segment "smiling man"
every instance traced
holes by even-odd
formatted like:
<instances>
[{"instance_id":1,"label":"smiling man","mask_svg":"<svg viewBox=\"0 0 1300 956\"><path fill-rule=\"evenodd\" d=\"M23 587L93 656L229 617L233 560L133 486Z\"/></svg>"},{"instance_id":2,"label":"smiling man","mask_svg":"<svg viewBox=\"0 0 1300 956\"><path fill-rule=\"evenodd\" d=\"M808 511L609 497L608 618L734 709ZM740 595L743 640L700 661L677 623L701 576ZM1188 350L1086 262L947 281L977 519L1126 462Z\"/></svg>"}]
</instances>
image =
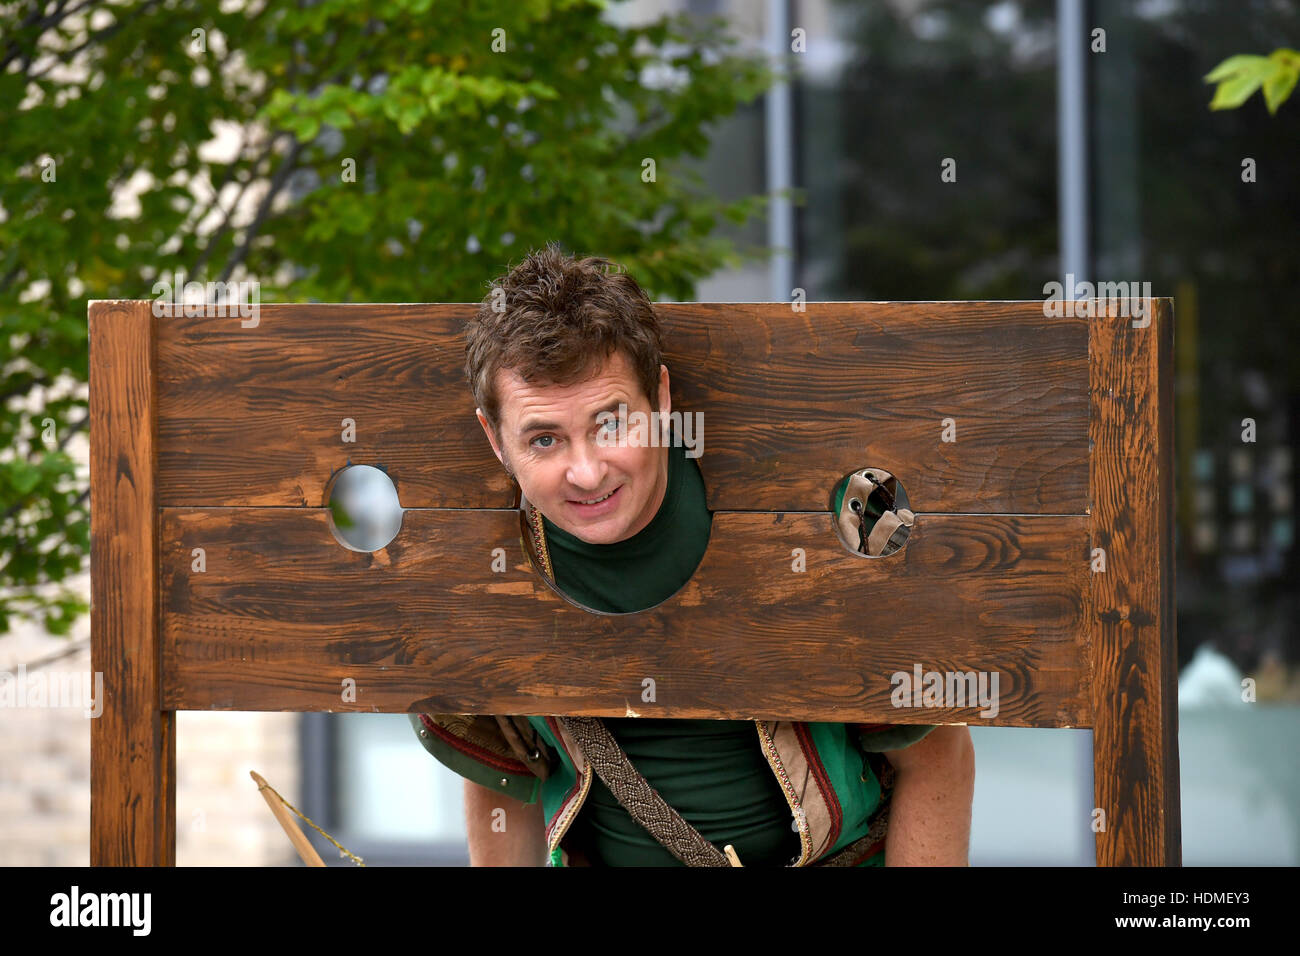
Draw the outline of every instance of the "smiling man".
<instances>
[{"instance_id":1,"label":"smiling man","mask_svg":"<svg viewBox=\"0 0 1300 956\"><path fill-rule=\"evenodd\" d=\"M641 413L672 422L669 369L662 363L661 329L651 303L635 280L601 257L575 259L552 245L529 256L499 281L468 326L466 374L478 408L475 413L495 454L519 486L530 521L533 553L558 590L594 612L623 613L654 607L687 583L707 548L711 520L701 472L675 430L668 442L629 440L627 416ZM730 845L745 866L967 864L974 767L973 752L966 727L629 717L602 721L637 773L706 840L718 848ZM427 751L464 777L470 865L681 866L680 846L637 822L594 771L578 739L554 716L416 715L411 721Z\"/></svg>"},{"instance_id":2,"label":"smiling man","mask_svg":"<svg viewBox=\"0 0 1300 956\"><path fill-rule=\"evenodd\" d=\"M530 384L512 370L503 370L498 380L503 402L499 413L506 426L501 437L480 407L476 414L497 456L514 476L528 501L557 526L590 544L610 544L632 537L648 524L661 507L668 484L668 449L619 439L625 434L626 420L617 417L621 405L638 412L647 399L640 396L635 371L624 352L614 352L597 368L591 378L568 386ZM664 416L669 398L667 367L661 366L657 387Z\"/></svg>"}]
</instances>

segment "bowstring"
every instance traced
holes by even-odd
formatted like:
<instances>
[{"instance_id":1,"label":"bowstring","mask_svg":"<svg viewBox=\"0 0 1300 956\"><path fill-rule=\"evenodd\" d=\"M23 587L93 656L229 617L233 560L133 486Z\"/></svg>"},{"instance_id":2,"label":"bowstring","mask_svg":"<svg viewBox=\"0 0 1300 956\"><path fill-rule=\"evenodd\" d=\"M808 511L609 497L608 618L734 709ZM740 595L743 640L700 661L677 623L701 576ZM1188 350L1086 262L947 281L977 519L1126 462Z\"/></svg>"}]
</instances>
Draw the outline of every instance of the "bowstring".
<instances>
[{"instance_id":1,"label":"bowstring","mask_svg":"<svg viewBox=\"0 0 1300 956\"><path fill-rule=\"evenodd\" d=\"M308 817L290 803L272 787L268 784L260 785L258 790L268 789L289 809L322 835L340 851L340 856L349 858L358 866L366 866L361 858L347 850L343 846Z\"/></svg>"}]
</instances>

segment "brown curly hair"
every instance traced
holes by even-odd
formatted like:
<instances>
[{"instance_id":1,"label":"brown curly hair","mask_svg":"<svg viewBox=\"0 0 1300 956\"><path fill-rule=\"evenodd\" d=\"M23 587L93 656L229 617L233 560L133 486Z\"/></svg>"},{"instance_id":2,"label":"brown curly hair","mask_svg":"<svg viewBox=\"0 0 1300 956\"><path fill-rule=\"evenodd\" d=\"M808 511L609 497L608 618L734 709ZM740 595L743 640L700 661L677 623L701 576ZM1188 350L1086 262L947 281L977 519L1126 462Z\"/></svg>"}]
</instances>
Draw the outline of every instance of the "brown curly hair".
<instances>
[{"instance_id":1,"label":"brown curly hair","mask_svg":"<svg viewBox=\"0 0 1300 956\"><path fill-rule=\"evenodd\" d=\"M497 370L511 369L526 381L569 385L595 375L606 358L620 349L629 360L652 409L657 408L662 346L662 329L651 302L636 280L619 266L602 257L571 258L554 242L527 254L521 263L496 280L467 326L465 375L476 402L500 441L500 400L496 387Z\"/></svg>"}]
</instances>

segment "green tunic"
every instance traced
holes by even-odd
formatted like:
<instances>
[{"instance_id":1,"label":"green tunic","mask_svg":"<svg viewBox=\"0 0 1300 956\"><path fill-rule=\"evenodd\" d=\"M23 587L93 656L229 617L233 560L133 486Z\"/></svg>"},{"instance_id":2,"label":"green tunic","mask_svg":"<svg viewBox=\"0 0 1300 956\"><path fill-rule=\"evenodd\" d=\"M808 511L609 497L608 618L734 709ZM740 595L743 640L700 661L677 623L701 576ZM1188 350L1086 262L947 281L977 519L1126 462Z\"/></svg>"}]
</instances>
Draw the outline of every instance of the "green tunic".
<instances>
[{"instance_id":1,"label":"green tunic","mask_svg":"<svg viewBox=\"0 0 1300 956\"><path fill-rule=\"evenodd\" d=\"M799 857L800 843L792 812L761 748L753 720L637 718L605 718L605 723L638 770L664 799L716 847L733 844L743 865L787 866ZM621 613L643 610L663 602L687 583L706 550L712 517L706 506L704 483L695 459L686 458L682 445L669 447L668 485L662 505L650 523L631 538L611 544L588 544L543 519L557 586L576 601L594 610ZM596 866L679 866L683 865L633 820L597 775L570 832Z\"/></svg>"}]
</instances>

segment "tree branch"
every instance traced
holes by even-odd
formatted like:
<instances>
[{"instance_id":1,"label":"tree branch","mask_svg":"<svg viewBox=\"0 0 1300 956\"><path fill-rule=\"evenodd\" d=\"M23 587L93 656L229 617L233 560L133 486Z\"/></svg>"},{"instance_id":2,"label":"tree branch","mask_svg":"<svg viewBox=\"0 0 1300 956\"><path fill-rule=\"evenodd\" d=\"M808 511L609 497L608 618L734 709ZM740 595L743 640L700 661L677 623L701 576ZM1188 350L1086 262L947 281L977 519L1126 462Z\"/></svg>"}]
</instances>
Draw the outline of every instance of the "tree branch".
<instances>
[{"instance_id":1,"label":"tree branch","mask_svg":"<svg viewBox=\"0 0 1300 956\"><path fill-rule=\"evenodd\" d=\"M257 169L272 150L276 141L286 134L282 131L270 137L264 150L256 158L251 165L252 174L248 180L242 183L241 187L229 209L225 211L222 223L209 238L190 272L196 278L215 250L218 243L230 227L231 220L249 186L260 178L257 173ZM234 168L233 163L217 192L228 182ZM195 226L211 211L211 205L204 212L203 217L196 221Z\"/></svg>"},{"instance_id":2,"label":"tree branch","mask_svg":"<svg viewBox=\"0 0 1300 956\"><path fill-rule=\"evenodd\" d=\"M66 429L62 438L58 444L56 450L62 451L73 436L82 431L86 428L90 420L90 415L88 414Z\"/></svg>"},{"instance_id":3,"label":"tree branch","mask_svg":"<svg viewBox=\"0 0 1300 956\"><path fill-rule=\"evenodd\" d=\"M64 648L47 656L19 665L28 673L49 664L76 654L90 647L90 638L84 638L76 641Z\"/></svg>"},{"instance_id":4,"label":"tree branch","mask_svg":"<svg viewBox=\"0 0 1300 956\"><path fill-rule=\"evenodd\" d=\"M245 259L262 225L270 211L271 203L287 182L290 174L294 171L297 158L301 152L304 144L294 138L286 156L271 182L266 194L262 199L253 220L245 230L244 240L231 256L217 281L224 282L228 279L235 267Z\"/></svg>"},{"instance_id":5,"label":"tree branch","mask_svg":"<svg viewBox=\"0 0 1300 956\"><path fill-rule=\"evenodd\" d=\"M160 0L147 0L142 5L132 10L116 22L88 36L86 40L72 49L57 55L56 61L40 73L29 74L28 79L33 80L44 77L58 64L68 65L76 54L94 43L105 40L114 35L137 17L152 7L157 6ZM31 61L30 57L25 57L26 61L22 73L30 66ZM5 64L0 64L1 71Z\"/></svg>"},{"instance_id":6,"label":"tree branch","mask_svg":"<svg viewBox=\"0 0 1300 956\"><path fill-rule=\"evenodd\" d=\"M42 34L49 28L58 26L70 16L94 5L97 0L85 0L80 5L64 10L67 0L59 0L56 9L49 15L37 22L33 22L30 15L18 29L25 30L31 26L34 32L32 50L21 50L17 39L10 41L6 58L0 65L0 72L21 52L25 62L24 71L32 61L31 52L37 52L36 47ZM38 15L42 5L38 1L34 6Z\"/></svg>"},{"instance_id":7,"label":"tree branch","mask_svg":"<svg viewBox=\"0 0 1300 956\"><path fill-rule=\"evenodd\" d=\"M6 391L0 394L0 404L2 404L12 397L25 394L32 388L39 385L49 385L51 380L48 377L31 375L30 373L22 373L27 379L20 384L12 386Z\"/></svg>"},{"instance_id":8,"label":"tree branch","mask_svg":"<svg viewBox=\"0 0 1300 956\"><path fill-rule=\"evenodd\" d=\"M21 268L21 263L16 263L13 267L4 277L0 282L0 293L5 292L9 287Z\"/></svg>"}]
</instances>

